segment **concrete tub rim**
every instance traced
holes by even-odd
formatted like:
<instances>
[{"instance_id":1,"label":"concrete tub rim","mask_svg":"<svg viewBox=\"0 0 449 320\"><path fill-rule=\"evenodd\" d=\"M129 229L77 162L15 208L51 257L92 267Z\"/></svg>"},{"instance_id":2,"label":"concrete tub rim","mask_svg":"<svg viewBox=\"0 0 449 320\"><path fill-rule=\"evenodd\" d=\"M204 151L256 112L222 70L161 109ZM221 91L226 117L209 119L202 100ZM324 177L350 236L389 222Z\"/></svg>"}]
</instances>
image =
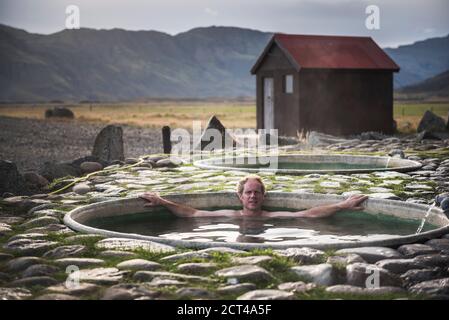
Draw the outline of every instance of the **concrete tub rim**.
<instances>
[{"instance_id":1,"label":"concrete tub rim","mask_svg":"<svg viewBox=\"0 0 449 320\"><path fill-rule=\"evenodd\" d=\"M133 197L90 204L79 207L67 213L64 217L64 223L70 228L76 231L89 234L96 234L108 237L133 239L142 240L147 240L158 243L179 247L199 249L215 247L226 247L245 250L273 248L274 249L283 249L295 247L306 247L320 249L333 249L350 248L371 246L376 247L395 247L405 244L415 243L436 238L449 233L449 221L440 208L435 208L431 211L439 215L443 215L447 223L441 227L417 234L413 234L402 236L391 237L386 239L363 241L351 241L332 243L301 244L251 243L223 242L212 241L210 242L203 242L187 240L178 240L168 239L145 235L119 232L91 227L76 221L77 215L97 206L107 206L139 200L137 197ZM325 200L336 201L343 199L343 196L309 193L311 194L279 192L269 192L268 194L272 197L288 195L310 195L320 197L325 197ZM371 198L367 201L373 201L378 204L393 205L400 201ZM235 194L230 192L210 192L200 194L202 196L211 196ZM194 196L199 194L184 194L179 193L163 196L175 200L177 197ZM430 206L411 203L406 203L419 210L423 210L423 215Z\"/></svg>"},{"instance_id":2,"label":"concrete tub rim","mask_svg":"<svg viewBox=\"0 0 449 320\"><path fill-rule=\"evenodd\" d=\"M392 159L395 161L403 161L410 164L397 167L372 169L343 169L327 170L323 169L319 170L313 169L278 169L256 168L251 168L215 165L214 162L219 160L224 162L224 161L233 159L252 158L259 157L257 156L242 156L232 157L228 156L224 157L213 157L194 161L193 165L201 169L227 171L229 170L233 171L260 172L275 172L281 174L297 175L317 173L318 174L324 174L328 173L333 174L371 173L374 172L383 172L387 171L406 172L412 171L420 169L423 165L418 161L407 159L400 159L387 156L352 155L324 154L292 154L288 155L279 155L278 158L299 157L338 157L338 159L351 159L358 158L378 160L381 159L388 161L388 159Z\"/></svg>"}]
</instances>

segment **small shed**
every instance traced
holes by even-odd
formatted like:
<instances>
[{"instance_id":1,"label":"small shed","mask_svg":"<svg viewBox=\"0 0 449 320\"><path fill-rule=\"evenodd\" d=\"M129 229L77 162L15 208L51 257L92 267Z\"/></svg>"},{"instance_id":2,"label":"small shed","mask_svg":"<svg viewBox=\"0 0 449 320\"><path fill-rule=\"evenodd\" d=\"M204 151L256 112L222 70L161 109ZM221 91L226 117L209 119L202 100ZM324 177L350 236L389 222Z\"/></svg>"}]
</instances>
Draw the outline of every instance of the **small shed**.
<instances>
[{"instance_id":1,"label":"small shed","mask_svg":"<svg viewBox=\"0 0 449 320\"><path fill-rule=\"evenodd\" d=\"M392 133L394 129L393 110L393 73L400 71L397 64L369 37L329 36L274 34L251 70L256 79L257 129L278 129L279 135L293 136L311 131L316 131L337 135L355 134L368 131Z\"/></svg>"}]
</instances>

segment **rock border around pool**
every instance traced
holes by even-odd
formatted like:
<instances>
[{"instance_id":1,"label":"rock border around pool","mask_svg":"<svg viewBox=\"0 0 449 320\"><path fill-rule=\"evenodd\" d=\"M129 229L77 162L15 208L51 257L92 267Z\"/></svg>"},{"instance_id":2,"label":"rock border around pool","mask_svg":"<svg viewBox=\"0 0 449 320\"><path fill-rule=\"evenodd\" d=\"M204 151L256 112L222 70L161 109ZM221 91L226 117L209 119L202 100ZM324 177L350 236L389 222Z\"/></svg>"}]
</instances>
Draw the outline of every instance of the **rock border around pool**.
<instances>
[{"instance_id":1,"label":"rock border around pool","mask_svg":"<svg viewBox=\"0 0 449 320\"><path fill-rule=\"evenodd\" d=\"M206 242L166 239L154 236L118 232L91 227L84 224L88 219L103 217L116 216L146 212L151 212L154 208L143 208L143 200L136 198L124 198L126 199L115 200L92 204L76 208L64 216L64 223L71 228L79 232L102 235L112 237L147 240L179 247L194 248L227 247L246 250L251 249L305 247L321 249L335 249L368 246L396 246L428 240L449 233L449 220L439 208L433 208L427 220L439 228L417 234L402 236L394 236L377 240L332 242L311 244L312 243L279 244L215 242L217 241ZM341 201L344 197L335 195L287 193L277 192L267 192L266 206L276 207L275 203L282 203L284 208L297 209L302 209ZM422 219L430 206L398 201L371 198L366 201L366 212L371 213L377 212L395 216L399 218ZM211 207L232 207L240 204L235 193L227 192L212 192L214 193L191 194L173 194L165 196L167 199L193 206L199 209Z\"/></svg>"}]
</instances>

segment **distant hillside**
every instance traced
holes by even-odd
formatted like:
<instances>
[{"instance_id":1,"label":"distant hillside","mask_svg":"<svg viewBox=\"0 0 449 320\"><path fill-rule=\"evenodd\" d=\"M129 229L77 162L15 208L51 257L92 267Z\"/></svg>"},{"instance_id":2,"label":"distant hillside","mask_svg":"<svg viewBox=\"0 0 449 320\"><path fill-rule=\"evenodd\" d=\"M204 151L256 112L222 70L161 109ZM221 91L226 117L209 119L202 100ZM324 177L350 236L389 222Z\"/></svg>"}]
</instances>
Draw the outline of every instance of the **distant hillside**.
<instances>
[{"instance_id":1,"label":"distant hillside","mask_svg":"<svg viewBox=\"0 0 449 320\"><path fill-rule=\"evenodd\" d=\"M441 38L434 38L416 42L409 45L400 46L395 49L388 48L384 49L387 53L401 68L400 72L395 75L395 87L402 87L417 83L434 76L447 70L449 70L449 35Z\"/></svg>"},{"instance_id":2,"label":"distant hillside","mask_svg":"<svg viewBox=\"0 0 449 320\"><path fill-rule=\"evenodd\" d=\"M437 75L417 84L405 87L396 92L403 98L416 99L435 100L442 99L446 100L449 99L449 70Z\"/></svg>"},{"instance_id":3,"label":"distant hillside","mask_svg":"<svg viewBox=\"0 0 449 320\"><path fill-rule=\"evenodd\" d=\"M273 34L254 30L230 27L217 27L197 28L174 36L156 31L96 30L90 29L66 30L48 35L33 34L0 24L0 101L40 101L61 100L68 101L93 100L98 101L129 100L151 98L198 98L255 96L255 78L250 75L250 69ZM412 45L385 50L401 66L401 72L395 75L395 87L416 83L449 69L449 36L418 42Z\"/></svg>"},{"instance_id":4,"label":"distant hillside","mask_svg":"<svg viewBox=\"0 0 449 320\"><path fill-rule=\"evenodd\" d=\"M126 100L150 97L224 97L255 96L255 80L248 72L272 34L246 29L223 27L198 28L174 36L154 31L96 30L88 29L66 30L50 35L38 35L0 25L0 100L18 101L51 100Z\"/></svg>"}]
</instances>

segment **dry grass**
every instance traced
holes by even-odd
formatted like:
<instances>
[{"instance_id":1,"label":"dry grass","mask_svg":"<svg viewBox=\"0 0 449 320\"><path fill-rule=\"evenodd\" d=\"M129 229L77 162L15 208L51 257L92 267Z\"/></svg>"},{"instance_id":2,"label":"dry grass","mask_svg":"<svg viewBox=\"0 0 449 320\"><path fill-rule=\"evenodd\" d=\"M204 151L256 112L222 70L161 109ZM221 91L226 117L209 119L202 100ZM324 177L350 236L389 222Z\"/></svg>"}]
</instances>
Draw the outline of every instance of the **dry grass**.
<instances>
[{"instance_id":1,"label":"dry grass","mask_svg":"<svg viewBox=\"0 0 449 320\"><path fill-rule=\"evenodd\" d=\"M400 132L409 133L415 132L422 117L426 110L429 110L441 117L446 121L448 120L449 107L449 103L395 103L394 108L394 118L397 122L397 127Z\"/></svg>"},{"instance_id":2,"label":"dry grass","mask_svg":"<svg viewBox=\"0 0 449 320\"><path fill-rule=\"evenodd\" d=\"M69 108L74 112L76 119L83 121L87 121L107 123L117 123L145 127L160 127L168 125L174 128L192 128L192 121L201 121L203 127L212 115L216 115L225 126L229 128L256 128L255 109L255 104L247 102L187 102L177 101L173 102L128 103L74 104L66 104L65 106ZM38 104L34 105L29 104L25 105L6 105L0 106L0 115L14 117L40 119L44 119L45 110L54 106L54 104Z\"/></svg>"},{"instance_id":3,"label":"dry grass","mask_svg":"<svg viewBox=\"0 0 449 320\"><path fill-rule=\"evenodd\" d=\"M83 121L126 124L144 127L154 127L159 128L165 125L169 125L173 128L192 128L192 121L201 121L202 128L212 115L216 115L227 128L256 128L256 110L254 102L222 102L162 101L160 102L136 103L105 103L83 104L66 104L75 114L77 119ZM395 103L394 110L394 117L401 132L415 132L421 117L427 109L432 111L446 120L449 112L449 103L430 104L426 103ZM54 106L55 104L21 104L14 105L0 105L0 115L13 117L43 119L45 110Z\"/></svg>"}]
</instances>

